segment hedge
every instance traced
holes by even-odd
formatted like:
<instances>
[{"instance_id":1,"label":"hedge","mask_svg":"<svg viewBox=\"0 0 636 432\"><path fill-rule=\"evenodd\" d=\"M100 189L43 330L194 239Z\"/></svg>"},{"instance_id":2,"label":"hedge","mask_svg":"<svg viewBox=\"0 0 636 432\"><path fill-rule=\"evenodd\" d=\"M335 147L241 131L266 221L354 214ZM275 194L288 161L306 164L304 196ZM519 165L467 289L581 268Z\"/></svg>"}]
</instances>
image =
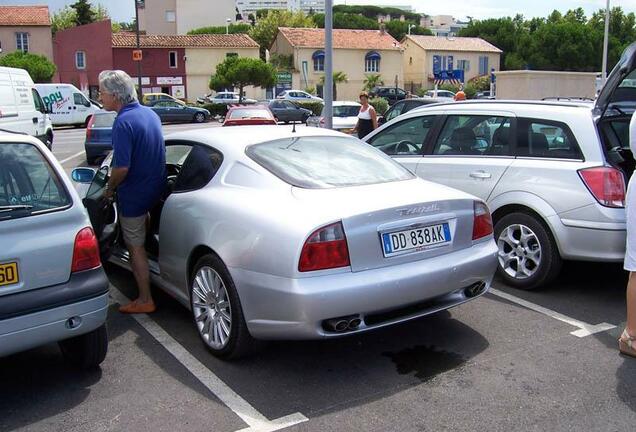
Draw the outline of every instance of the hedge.
<instances>
[{"instance_id":1,"label":"hedge","mask_svg":"<svg viewBox=\"0 0 636 432\"><path fill-rule=\"evenodd\" d=\"M308 109L308 110L312 111L313 115L318 116L320 116L322 112L323 106L323 102L317 101L308 102L302 101L294 101L295 104L302 108Z\"/></svg>"},{"instance_id":2,"label":"hedge","mask_svg":"<svg viewBox=\"0 0 636 432\"><path fill-rule=\"evenodd\" d=\"M370 99L369 104L374 107L375 110L378 115L384 115L388 109L389 105L387 100L381 97L377 97L375 98Z\"/></svg>"}]
</instances>

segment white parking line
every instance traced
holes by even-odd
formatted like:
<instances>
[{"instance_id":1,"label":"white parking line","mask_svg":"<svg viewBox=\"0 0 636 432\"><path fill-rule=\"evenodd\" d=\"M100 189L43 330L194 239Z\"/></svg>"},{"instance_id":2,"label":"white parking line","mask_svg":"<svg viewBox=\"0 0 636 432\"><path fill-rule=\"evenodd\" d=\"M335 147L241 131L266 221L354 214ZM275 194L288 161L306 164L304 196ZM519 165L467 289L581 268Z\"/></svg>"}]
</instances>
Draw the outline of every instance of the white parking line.
<instances>
[{"instance_id":1,"label":"white parking line","mask_svg":"<svg viewBox=\"0 0 636 432\"><path fill-rule=\"evenodd\" d=\"M84 154L86 152L83 150L71 156L59 161L61 165L79 156Z\"/></svg>"},{"instance_id":2,"label":"white parking line","mask_svg":"<svg viewBox=\"0 0 636 432\"><path fill-rule=\"evenodd\" d=\"M488 292L494 295L540 313L578 328L579 329L569 333L580 338L612 329L617 327L616 326L605 322L596 325L583 322L567 316L552 310L535 304L493 288L491 288Z\"/></svg>"},{"instance_id":3,"label":"white parking line","mask_svg":"<svg viewBox=\"0 0 636 432\"><path fill-rule=\"evenodd\" d=\"M131 316L169 352L196 378L212 393L219 399L249 426L236 432L272 432L308 421L308 418L300 413L296 413L270 421L220 379L208 368L199 361L146 314L135 314ZM121 305L130 301L120 290L111 285L110 290L110 297Z\"/></svg>"}]
</instances>

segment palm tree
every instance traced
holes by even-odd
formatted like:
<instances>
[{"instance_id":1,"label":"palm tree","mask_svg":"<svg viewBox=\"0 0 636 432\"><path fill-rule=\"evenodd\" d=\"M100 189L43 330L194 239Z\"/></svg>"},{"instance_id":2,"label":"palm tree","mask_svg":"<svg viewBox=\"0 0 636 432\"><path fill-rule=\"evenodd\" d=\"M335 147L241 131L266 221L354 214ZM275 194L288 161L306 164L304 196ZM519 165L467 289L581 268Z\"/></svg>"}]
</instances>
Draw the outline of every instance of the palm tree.
<instances>
[{"instance_id":1,"label":"palm tree","mask_svg":"<svg viewBox=\"0 0 636 432\"><path fill-rule=\"evenodd\" d=\"M337 100L337 84L343 83L347 83L348 79L347 74L341 71L335 71L337 72L333 72L333 101ZM324 86L325 81L325 77L323 74L320 81L323 86Z\"/></svg>"},{"instance_id":2,"label":"palm tree","mask_svg":"<svg viewBox=\"0 0 636 432\"><path fill-rule=\"evenodd\" d=\"M384 85L384 81L381 79L381 75L379 74L368 74L367 76L366 74L366 78L364 81L364 85L363 89L366 91L369 91L375 87Z\"/></svg>"}]
</instances>

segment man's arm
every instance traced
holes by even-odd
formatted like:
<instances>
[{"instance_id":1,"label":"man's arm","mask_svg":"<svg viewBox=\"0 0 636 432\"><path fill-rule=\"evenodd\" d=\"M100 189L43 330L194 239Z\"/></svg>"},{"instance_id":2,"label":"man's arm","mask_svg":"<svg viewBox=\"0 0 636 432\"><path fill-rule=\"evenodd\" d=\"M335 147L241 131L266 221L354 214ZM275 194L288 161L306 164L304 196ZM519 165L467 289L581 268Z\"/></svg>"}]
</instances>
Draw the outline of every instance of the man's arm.
<instances>
[{"instance_id":1,"label":"man's arm","mask_svg":"<svg viewBox=\"0 0 636 432\"><path fill-rule=\"evenodd\" d=\"M126 177L128 173L128 167L115 167L111 169L111 174L104 192L104 196L107 198L111 198L114 192L119 185L123 182Z\"/></svg>"}]
</instances>

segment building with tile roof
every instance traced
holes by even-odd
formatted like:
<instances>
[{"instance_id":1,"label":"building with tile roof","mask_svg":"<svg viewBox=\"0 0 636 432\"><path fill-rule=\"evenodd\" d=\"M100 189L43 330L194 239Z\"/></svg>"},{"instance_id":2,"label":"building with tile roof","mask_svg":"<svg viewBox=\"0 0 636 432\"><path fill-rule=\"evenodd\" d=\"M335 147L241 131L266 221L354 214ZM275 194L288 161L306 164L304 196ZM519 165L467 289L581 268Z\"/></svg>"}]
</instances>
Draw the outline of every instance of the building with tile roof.
<instances>
[{"instance_id":1,"label":"building with tile roof","mask_svg":"<svg viewBox=\"0 0 636 432\"><path fill-rule=\"evenodd\" d=\"M51 23L48 6L0 6L0 46L3 55L17 50L44 55L53 62L53 53L51 29Z\"/></svg>"},{"instance_id":2,"label":"building with tile roof","mask_svg":"<svg viewBox=\"0 0 636 432\"><path fill-rule=\"evenodd\" d=\"M384 30L333 29L333 70L344 72L348 78L348 82L338 85L337 91L339 100L357 100L367 75L380 74L385 84L402 86L403 65L402 58L402 48L399 42ZM316 88L318 95L322 93L321 79L324 75L324 29L312 28L280 28L270 49L271 54L291 56L291 82L287 85L295 89ZM279 84L278 92L285 89Z\"/></svg>"},{"instance_id":3,"label":"building with tile roof","mask_svg":"<svg viewBox=\"0 0 636 432\"><path fill-rule=\"evenodd\" d=\"M464 83L476 77L489 74L493 67L497 72L500 67L500 58L502 51L493 45L480 38L464 37L451 37L408 35L400 42L404 49L404 78L407 89L412 91L416 87L433 88L435 77L440 71L457 70L462 70L464 75Z\"/></svg>"},{"instance_id":4,"label":"building with tile roof","mask_svg":"<svg viewBox=\"0 0 636 432\"><path fill-rule=\"evenodd\" d=\"M141 65L142 73L142 93L161 92L194 102L196 98L210 92L208 85L211 75L216 71L216 66L229 56L250 57L259 58L259 45L248 36L243 34L231 34L229 35L141 35L140 40L142 55ZM133 60L133 53L136 49L136 37L134 33L124 32L112 33L110 20L75 27L58 32L55 39L55 56L60 72L59 81L73 84L95 99L98 87L98 73L105 69L122 69L137 80L137 62ZM250 97L262 98L265 92L261 89L248 88L245 93Z\"/></svg>"}]
</instances>

